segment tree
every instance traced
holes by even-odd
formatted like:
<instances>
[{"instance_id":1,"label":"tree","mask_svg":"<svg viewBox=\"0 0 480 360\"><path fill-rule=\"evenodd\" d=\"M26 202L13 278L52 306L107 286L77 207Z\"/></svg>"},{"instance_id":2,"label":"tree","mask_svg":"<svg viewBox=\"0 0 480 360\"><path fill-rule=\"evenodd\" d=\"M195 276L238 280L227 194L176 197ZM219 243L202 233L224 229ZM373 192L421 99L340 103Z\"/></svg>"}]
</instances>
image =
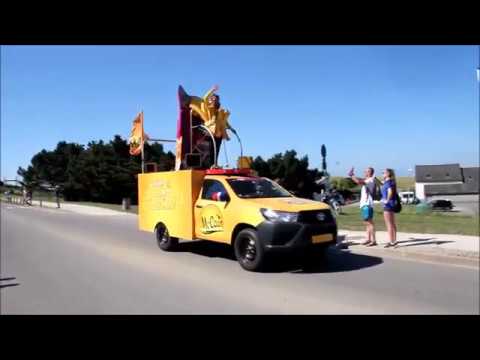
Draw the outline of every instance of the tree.
<instances>
[{"instance_id":1,"label":"tree","mask_svg":"<svg viewBox=\"0 0 480 360\"><path fill-rule=\"evenodd\" d=\"M350 191L356 187L357 187L357 185L352 179L348 178L338 178L331 180L331 185L340 191L349 190L351 190Z\"/></svg>"},{"instance_id":2,"label":"tree","mask_svg":"<svg viewBox=\"0 0 480 360\"><path fill-rule=\"evenodd\" d=\"M53 151L43 150L32 157L31 164L25 169L20 167L17 172L29 186L38 186L44 182L54 187L59 186L66 200L83 201L93 201L113 203L119 203L123 197L129 197L134 204L137 200L137 174L141 172L141 159L137 156L130 156L128 142L119 135L115 135L113 139L107 143L101 140L89 142L86 147L73 143L59 142ZM161 144L145 144L145 157L147 161L158 163L160 170L172 170L175 157L171 152L165 153Z\"/></svg>"},{"instance_id":3,"label":"tree","mask_svg":"<svg viewBox=\"0 0 480 360\"><path fill-rule=\"evenodd\" d=\"M57 144L56 148L52 151L48 151L44 149L32 157L31 165L24 169L21 167L17 170L17 174L23 177L24 182L29 186L37 186L43 182L49 183L53 186L63 184L66 180L67 175L65 171L70 162L74 162L83 153L83 146L73 143L67 143L63 141Z\"/></svg>"},{"instance_id":4,"label":"tree","mask_svg":"<svg viewBox=\"0 0 480 360\"><path fill-rule=\"evenodd\" d=\"M258 156L257 156L252 163L251 167L256 171L257 171L258 175L262 177L272 178L272 177L269 166L266 161L264 161L262 157Z\"/></svg>"},{"instance_id":5,"label":"tree","mask_svg":"<svg viewBox=\"0 0 480 360\"><path fill-rule=\"evenodd\" d=\"M317 171L308 170L308 157L306 156L300 159L297 158L297 154L295 150L290 150L281 155L281 153L275 154L265 162L261 157L256 157L252 164L252 168L261 176L270 178L278 182L288 190L302 195L305 197L311 197L314 187L314 181Z\"/></svg>"}]
</instances>

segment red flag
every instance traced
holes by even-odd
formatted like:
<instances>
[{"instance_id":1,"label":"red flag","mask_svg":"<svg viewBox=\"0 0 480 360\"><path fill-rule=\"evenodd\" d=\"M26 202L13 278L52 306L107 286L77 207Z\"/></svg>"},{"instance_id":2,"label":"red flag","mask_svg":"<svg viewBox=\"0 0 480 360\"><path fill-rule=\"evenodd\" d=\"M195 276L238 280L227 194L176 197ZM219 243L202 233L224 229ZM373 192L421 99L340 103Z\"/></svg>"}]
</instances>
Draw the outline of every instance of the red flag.
<instances>
[{"instance_id":1,"label":"red flag","mask_svg":"<svg viewBox=\"0 0 480 360\"><path fill-rule=\"evenodd\" d=\"M176 147L176 155L175 170L180 170L183 161L187 153L190 152L190 146L191 148L190 139L191 128L190 125L190 111L188 105L189 101L189 97L180 85L178 90L179 112L179 116L177 122Z\"/></svg>"}]
</instances>

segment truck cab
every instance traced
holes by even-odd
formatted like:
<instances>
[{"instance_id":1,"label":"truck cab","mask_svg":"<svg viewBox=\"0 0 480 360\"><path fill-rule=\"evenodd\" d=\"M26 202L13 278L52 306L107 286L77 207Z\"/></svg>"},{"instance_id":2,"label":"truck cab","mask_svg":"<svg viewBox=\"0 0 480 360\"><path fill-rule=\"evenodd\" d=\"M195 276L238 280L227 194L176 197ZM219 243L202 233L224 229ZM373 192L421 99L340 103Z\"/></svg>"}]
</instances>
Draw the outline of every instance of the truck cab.
<instances>
[{"instance_id":1,"label":"truck cab","mask_svg":"<svg viewBox=\"0 0 480 360\"><path fill-rule=\"evenodd\" d=\"M253 175L250 169L212 169L210 170L186 170L139 174L139 226L141 230L155 232L158 245L162 250L173 251L178 245L179 239L188 240L205 240L229 244L233 246L236 258L244 269L251 271L258 271L264 267L266 258L273 252L287 252L324 253L327 247L337 241L337 225L328 205L320 202L296 197L270 179Z\"/></svg>"}]
</instances>

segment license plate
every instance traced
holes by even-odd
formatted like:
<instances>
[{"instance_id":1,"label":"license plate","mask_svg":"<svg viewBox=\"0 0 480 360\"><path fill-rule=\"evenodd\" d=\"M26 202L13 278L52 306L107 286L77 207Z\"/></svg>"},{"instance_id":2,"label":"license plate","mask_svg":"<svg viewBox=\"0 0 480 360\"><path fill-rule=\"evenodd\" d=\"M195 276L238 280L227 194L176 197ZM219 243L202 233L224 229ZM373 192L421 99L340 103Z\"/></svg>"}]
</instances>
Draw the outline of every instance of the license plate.
<instances>
[{"instance_id":1,"label":"license plate","mask_svg":"<svg viewBox=\"0 0 480 360\"><path fill-rule=\"evenodd\" d=\"M321 234L323 235L318 235L312 236L312 243L319 243L333 240L333 238L332 234Z\"/></svg>"}]
</instances>

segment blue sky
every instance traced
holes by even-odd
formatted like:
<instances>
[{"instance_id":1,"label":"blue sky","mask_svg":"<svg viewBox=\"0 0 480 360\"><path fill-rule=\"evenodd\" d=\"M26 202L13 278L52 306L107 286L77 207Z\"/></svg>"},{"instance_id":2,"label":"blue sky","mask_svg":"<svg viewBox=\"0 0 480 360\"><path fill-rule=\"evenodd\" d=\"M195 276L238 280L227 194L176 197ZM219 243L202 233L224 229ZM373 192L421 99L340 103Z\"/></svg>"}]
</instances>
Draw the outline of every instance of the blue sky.
<instances>
[{"instance_id":1,"label":"blue sky","mask_svg":"<svg viewBox=\"0 0 480 360\"><path fill-rule=\"evenodd\" d=\"M320 167L320 144L327 144L327 166L333 175L344 175L353 164L359 170L370 164L378 169L392 167L401 175L408 175L408 169L417 164L459 163L466 166L479 166L479 86L475 73L479 60L478 46L1 46L1 178L15 178L18 166L26 167L33 155L43 149L53 149L60 140L84 144L92 140L110 140L115 133L128 137L132 121L138 111L144 110L146 131L151 137L175 139L177 108L176 90L180 83L190 94L201 95L214 84L219 84L222 105L231 111L231 122L240 134L246 155L267 157L294 148L300 156L308 155L311 168ZM233 139L226 144L231 165L239 153L238 143ZM223 149L219 161L226 162ZM166 149L173 150L173 145L166 145Z\"/></svg>"}]
</instances>

